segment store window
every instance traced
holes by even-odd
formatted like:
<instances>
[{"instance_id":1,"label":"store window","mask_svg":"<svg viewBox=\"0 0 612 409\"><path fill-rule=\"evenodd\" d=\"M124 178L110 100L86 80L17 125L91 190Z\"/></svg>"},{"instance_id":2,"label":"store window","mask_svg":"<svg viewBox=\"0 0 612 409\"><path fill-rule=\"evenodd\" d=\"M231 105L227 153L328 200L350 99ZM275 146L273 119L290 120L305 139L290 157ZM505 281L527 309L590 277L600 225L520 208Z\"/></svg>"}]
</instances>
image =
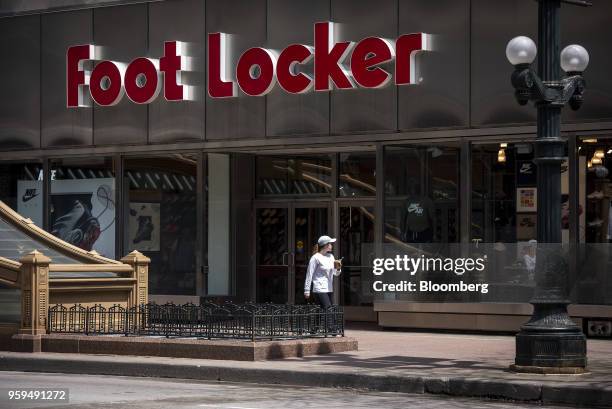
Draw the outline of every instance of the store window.
<instances>
[{"instance_id":1,"label":"store window","mask_svg":"<svg viewBox=\"0 0 612 409\"><path fill-rule=\"evenodd\" d=\"M2 163L0 166L0 200L13 209L25 217L30 218L38 227L43 227L43 203L42 186L43 182L42 167L41 163Z\"/></svg>"},{"instance_id":2,"label":"store window","mask_svg":"<svg viewBox=\"0 0 612 409\"><path fill-rule=\"evenodd\" d=\"M290 157L284 156L257 156L256 161L257 195L264 196L292 195L297 196L318 196L330 194L332 185L332 165L331 156L322 155L320 156L294 156Z\"/></svg>"},{"instance_id":3,"label":"store window","mask_svg":"<svg viewBox=\"0 0 612 409\"><path fill-rule=\"evenodd\" d=\"M490 243L496 242L511 243L536 239L537 207L537 191L536 187L537 176L532 143L500 143L473 145L472 150L472 228L471 232L472 240Z\"/></svg>"},{"instance_id":4,"label":"store window","mask_svg":"<svg viewBox=\"0 0 612 409\"><path fill-rule=\"evenodd\" d=\"M537 166L534 160L534 146L532 141L518 141L472 145L472 220L471 237L473 241L489 243L517 243L537 240L538 209L537 204ZM560 201L562 221L562 243L570 243L569 228L570 202L569 163L566 158L561 164L561 194ZM582 203L578 208L578 212L582 213L584 207Z\"/></svg>"},{"instance_id":5,"label":"store window","mask_svg":"<svg viewBox=\"0 0 612 409\"><path fill-rule=\"evenodd\" d=\"M593 243L612 243L612 175L610 175L610 169L612 165L612 137L604 137L594 138L582 138L579 143L578 168L578 176L579 184L582 188L579 194L579 207L585 211L579 213L579 228L580 242Z\"/></svg>"},{"instance_id":6,"label":"store window","mask_svg":"<svg viewBox=\"0 0 612 409\"><path fill-rule=\"evenodd\" d=\"M376 156L375 152L368 152L366 153L341 153L339 156L339 171L338 198L351 197L376 196Z\"/></svg>"},{"instance_id":7,"label":"store window","mask_svg":"<svg viewBox=\"0 0 612 409\"><path fill-rule=\"evenodd\" d=\"M386 147L384 152L385 224L385 242L440 243L450 243L459 241L459 148L452 146L420 146Z\"/></svg>"},{"instance_id":8,"label":"store window","mask_svg":"<svg viewBox=\"0 0 612 409\"><path fill-rule=\"evenodd\" d=\"M612 136L598 136L596 137L583 137L578 139L577 173L578 187L578 210L575 214L580 253L576 264L577 274L577 282L573 285L574 293L572 299L579 303L588 304L610 304L612 300L612 275L610 274L612 262L612 209L612 176L610 172L612 165Z\"/></svg>"},{"instance_id":9,"label":"store window","mask_svg":"<svg viewBox=\"0 0 612 409\"><path fill-rule=\"evenodd\" d=\"M117 226L116 192L115 185L116 163L113 158L105 157L88 157L52 160L50 164L50 178L49 221L48 230L57 237L74 245L88 251L94 250L103 256L116 259L115 246L115 234Z\"/></svg>"},{"instance_id":10,"label":"store window","mask_svg":"<svg viewBox=\"0 0 612 409\"><path fill-rule=\"evenodd\" d=\"M196 265L197 219L196 214L197 188L197 155L178 154L164 157L129 158L125 160L124 185L128 192L126 205L127 223L124 233L125 253L136 249L151 259L149 274L149 290L150 294L175 295L196 295Z\"/></svg>"}]
</instances>

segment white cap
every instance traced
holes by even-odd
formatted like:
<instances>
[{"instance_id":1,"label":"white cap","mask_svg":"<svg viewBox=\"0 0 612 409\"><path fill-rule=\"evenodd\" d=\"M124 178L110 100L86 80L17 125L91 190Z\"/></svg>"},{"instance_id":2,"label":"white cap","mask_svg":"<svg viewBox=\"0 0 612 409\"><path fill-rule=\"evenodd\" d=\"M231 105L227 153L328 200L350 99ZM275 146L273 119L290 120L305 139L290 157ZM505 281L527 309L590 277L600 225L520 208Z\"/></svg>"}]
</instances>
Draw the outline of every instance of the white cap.
<instances>
[{"instance_id":1,"label":"white cap","mask_svg":"<svg viewBox=\"0 0 612 409\"><path fill-rule=\"evenodd\" d=\"M336 242L336 238L332 238L326 235L322 235L324 236L319 237L318 241L318 245L320 246L324 246L328 244L328 243L332 243Z\"/></svg>"}]
</instances>

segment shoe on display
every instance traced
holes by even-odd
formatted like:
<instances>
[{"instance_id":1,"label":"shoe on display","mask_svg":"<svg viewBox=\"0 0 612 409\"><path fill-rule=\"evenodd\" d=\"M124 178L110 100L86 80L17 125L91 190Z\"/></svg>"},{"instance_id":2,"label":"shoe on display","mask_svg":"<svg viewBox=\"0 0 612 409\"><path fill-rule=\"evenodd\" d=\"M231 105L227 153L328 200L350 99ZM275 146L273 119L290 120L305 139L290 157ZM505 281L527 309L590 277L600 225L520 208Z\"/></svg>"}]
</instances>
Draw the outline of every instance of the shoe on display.
<instances>
[{"instance_id":1,"label":"shoe on display","mask_svg":"<svg viewBox=\"0 0 612 409\"><path fill-rule=\"evenodd\" d=\"M91 202L91 193L83 194L62 194L52 195L51 199L54 206L53 218L51 232L52 234L69 243L88 251L92 250L94 244L102 233L98 219L91 214L92 209Z\"/></svg>"},{"instance_id":2,"label":"shoe on display","mask_svg":"<svg viewBox=\"0 0 612 409\"><path fill-rule=\"evenodd\" d=\"M590 222L588 222L588 226L591 227L597 227L602 225L603 224L603 220L598 218Z\"/></svg>"},{"instance_id":3,"label":"shoe on display","mask_svg":"<svg viewBox=\"0 0 612 409\"><path fill-rule=\"evenodd\" d=\"M604 196L602 191L594 191L588 195L587 196L588 199L602 199Z\"/></svg>"},{"instance_id":4,"label":"shoe on display","mask_svg":"<svg viewBox=\"0 0 612 409\"><path fill-rule=\"evenodd\" d=\"M152 216L138 216L137 221L138 219L138 227L136 235L133 239L133 243L136 244L142 241L148 241L152 240L152 233L154 229L153 221L152 220Z\"/></svg>"}]
</instances>

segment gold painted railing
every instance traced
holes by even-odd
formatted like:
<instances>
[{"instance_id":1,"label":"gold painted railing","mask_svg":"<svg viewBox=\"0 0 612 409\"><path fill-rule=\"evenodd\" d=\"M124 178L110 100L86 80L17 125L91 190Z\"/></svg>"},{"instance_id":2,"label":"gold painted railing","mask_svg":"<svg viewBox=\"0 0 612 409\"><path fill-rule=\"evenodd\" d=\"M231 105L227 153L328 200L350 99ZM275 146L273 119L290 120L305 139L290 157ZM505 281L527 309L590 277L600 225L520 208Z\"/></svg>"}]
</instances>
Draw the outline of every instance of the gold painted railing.
<instances>
[{"instance_id":1,"label":"gold painted railing","mask_svg":"<svg viewBox=\"0 0 612 409\"><path fill-rule=\"evenodd\" d=\"M0 281L7 286L21 289L21 317L20 334L39 335L46 333L47 316L49 304L70 304L77 303L87 306L99 304L106 307L118 304L124 307L129 307L148 302L148 267L151 260L137 251L132 252L120 260L120 263L98 264L53 264L51 259L35 249L17 262L0 257ZM79 273L79 276L62 275L62 273ZM112 273L107 276L100 276L100 273Z\"/></svg>"},{"instance_id":2,"label":"gold painted railing","mask_svg":"<svg viewBox=\"0 0 612 409\"><path fill-rule=\"evenodd\" d=\"M1 284L10 288L19 288L18 277L19 279L19 271L21 264L18 262L0 257L0 284Z\"/></svg>"},{"instance_id":3,"label":"gold painted railing","mask_svg":"<svg viewBox=\"0 0 612 409\"><path fill-rule=\"evenodd\" d=\"M133 251L120 260L115 260L101 256L96 251L87 251L64 241L37 226L29 219L25 218L0 201L0 219L5 246L3 250L6 256L12 257L14 252L14 259L0 258L0 286L21 290L21 318L19 335L39 335L45 333L48 313L48 305L53 304L81 304L88 307L98 303L104 306L120 305L127 307L148 303L148 267L151 260L137 251ZM56 257L56 264L52 261Z\"/></svg>"},{"instance_id":4,"label":"gold painted railing","mask_svg":"<svg viewBox=\"0 0 612 409\"><path fill-rule=\"evenodd\" d=\"M126 307L148 302L148 272L150 259L136 250L121 259L121 263L103 264L53 264L51 259L38 251L35 250L19 260L20 267L17 281L21 290L21 321L20 334L39 335L46 333L48 308L50 304L70 304L77 303L87 306L98 304L109 306L117 304ZM75 277L62 275L62 273L80 273ZM99 273L113 273L108 277L101 277ZM55 273L51 277L49 273Z\"/></svg>"}]
</instances>

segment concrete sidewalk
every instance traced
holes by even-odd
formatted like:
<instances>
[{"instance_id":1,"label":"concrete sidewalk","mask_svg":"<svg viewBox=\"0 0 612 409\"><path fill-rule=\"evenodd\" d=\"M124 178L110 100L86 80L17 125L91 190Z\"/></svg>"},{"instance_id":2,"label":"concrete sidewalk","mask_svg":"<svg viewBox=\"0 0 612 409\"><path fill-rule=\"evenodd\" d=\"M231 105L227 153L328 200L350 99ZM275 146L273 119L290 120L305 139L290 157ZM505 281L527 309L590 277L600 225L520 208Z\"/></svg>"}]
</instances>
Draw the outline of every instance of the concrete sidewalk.
<instances>
[{"instance_id":1,"label":"concrete sidewalk","mask_svg":"<svg viewBox=\"0 0 612 409\"><path fill-rule=\"evenodd\" d=\"M588 406L612 407L612 340L588 340L589 373L582 375L545 375L512 373L507 369L514 359L514 336L470 335L384 331L372 329L347 329L347 335L359 339L359 351L273 361L247 362L151 357L46 353L35 354L0 352L0 370L101 374L160 377L292 385L339 387L414 393L427 393L494 398Z\"/></svg>"}]
</instances>

